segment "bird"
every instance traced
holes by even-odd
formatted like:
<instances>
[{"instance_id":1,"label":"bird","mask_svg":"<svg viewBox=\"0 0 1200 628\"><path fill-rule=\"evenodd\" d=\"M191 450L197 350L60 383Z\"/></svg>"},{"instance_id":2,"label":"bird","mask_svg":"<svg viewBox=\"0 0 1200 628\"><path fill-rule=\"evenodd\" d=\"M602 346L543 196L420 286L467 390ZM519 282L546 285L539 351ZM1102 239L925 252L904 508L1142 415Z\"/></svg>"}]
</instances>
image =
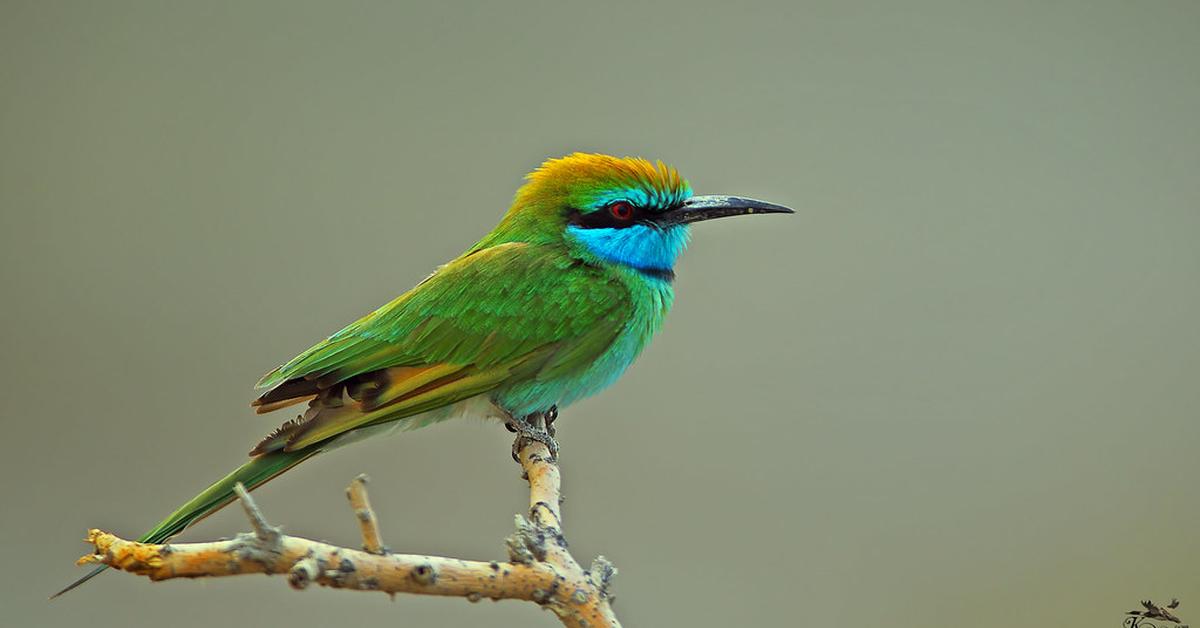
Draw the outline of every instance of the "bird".
<instances>
[{"instance_id":1,"label":"bird","mask_svg":"<svg viewBox=\"0 0 1200 628\"><path fill-rule=\"evenodd\" d=\"M259 414L307 403L305 410L254 445L249 460L187 502L137 539L144 543L162 543L233 501L238 482L252 490L316 455L382 432L414 429L462 416L499 419L526 438L543 441L557 455L551 424L561 408L600 391L616 381L660 329L674 299L675 262L688 244L692 223L730 216L795 212L789 207L743 197L693 194L689 182L661 161L587 153L575 153L547 160L527 175L498 226L458 257L441 266L412 289L333 334L260 378L252 405ZM102 564L51 597L59 597L105 570Z\"/></svg>"},{"instance_id":2,"label":"bird","mask_svg":"<svg viewBox=\"0 0 1200 628\"><path fill-rule=\"evenodd\" d=\"M1167 605L1160 606L1149 600L1141 600L1144 610L1135 610L1127 612L1126 615L1148 619L1152 619L1168 621L1175 623L1181 623L1182 621L1174 612L1180 605L1179 599L1173 597Z\"/></svg>"}]
</instances>

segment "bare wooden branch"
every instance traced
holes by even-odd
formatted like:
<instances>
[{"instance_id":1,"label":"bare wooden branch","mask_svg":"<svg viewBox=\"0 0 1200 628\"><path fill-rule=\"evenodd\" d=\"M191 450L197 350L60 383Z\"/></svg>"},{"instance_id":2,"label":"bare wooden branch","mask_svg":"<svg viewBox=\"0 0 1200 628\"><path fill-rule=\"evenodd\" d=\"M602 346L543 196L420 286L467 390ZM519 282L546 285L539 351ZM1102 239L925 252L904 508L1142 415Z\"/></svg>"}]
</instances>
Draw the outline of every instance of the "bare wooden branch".
<instances>
[{"instance_id":1,"label":"bare wooden branch","mask_svg":"<svg viewBox=\"0 0 1200 628\"><path fill-rule=\"evenodd\" d=\"M376 515L370 505L366 489L368 478L365 474L360 474L351 484L347 490L347 495L355 516L359 523L363 542L363 550L373 554L387 554L387 549L383 544Z\"/></svg>"},{"instance_id":2,"label":"bare wooden branch","mask_svg":"<svg viewBox=\"0 0 1200 628\"><path fill-rule=\"evenodd\" d=\"M291 587L302 590L312 584L343 589L463 597L471 601L511 599L532 601L554 612L565 626L580 628L619 627L611 607L610 582L616 570L601 556L585 571L569 552L562 531L559 470L546 445L535 441L522 444L518 457L530 485L530 517L516 516L516 532L505 541L510 560L485 562L433 556L387 553L383 546L376 519L368 500L363 475L356 479L346 491L363 535L363 551L284 534L270 525L250 495L239 484L237 492L254 532L217 542L157 545L137 543L97 529L89 530L88 541L96 547L94 553L80 558L79 564L100 563L154 580L228 576L254 573L285 574Z\"/></svg>"},{"instance_id":3,"label":"bare wooden branch","mask_svg":"<svg viewBox=\"0 0 1200 628\"><path fill-rule=\"evenodd\" d=\"M557 465L549 456L549 452L544 445L540 449L545 450L545 454L541 453L537 447L527 446L520 451L520 462L530 485L530 514L534 521L548 527L561 528L562 520L560 508L561 494L560 488L561 479Z\"/></svg>"},{"instance_id":4,"label":"bare wooden branch","mask_svg":"<svg viewBox=\"0 0 1200 628\"><path fill-rule=\"evenodd\" d=\"M277 541L281 533L280 529L272 526L266 521L265 517L242 483L238 482L234 487L234 491L238 498L258 540L264 543L273 543Z\"/></svg>"}]
</instances>

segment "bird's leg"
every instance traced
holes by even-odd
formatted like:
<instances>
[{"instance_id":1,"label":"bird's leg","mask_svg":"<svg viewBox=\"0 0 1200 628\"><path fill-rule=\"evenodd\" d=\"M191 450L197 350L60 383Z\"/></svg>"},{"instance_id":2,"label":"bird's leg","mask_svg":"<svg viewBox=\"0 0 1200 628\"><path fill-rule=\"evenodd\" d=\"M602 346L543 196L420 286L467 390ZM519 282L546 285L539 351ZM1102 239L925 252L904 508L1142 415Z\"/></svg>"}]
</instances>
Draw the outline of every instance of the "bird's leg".
<instances>
[{"instance_id":1,"label":"bird's leg","mask_svg":"<svg viewBox=\"0 0 1200 628\"><path fill-rule=\"evenodd\" d=\"M508 430L517 434L512 447L512 456L515 461L519 461L519 453L529 442L534 441L542 443L548 448L553 459L557 459L559 446L554 437L555 431L552 424L557 415L557 408L553 406L548 411L533 413L520 418L512 417L505 425Z\"/></svg>"}]
</instances>

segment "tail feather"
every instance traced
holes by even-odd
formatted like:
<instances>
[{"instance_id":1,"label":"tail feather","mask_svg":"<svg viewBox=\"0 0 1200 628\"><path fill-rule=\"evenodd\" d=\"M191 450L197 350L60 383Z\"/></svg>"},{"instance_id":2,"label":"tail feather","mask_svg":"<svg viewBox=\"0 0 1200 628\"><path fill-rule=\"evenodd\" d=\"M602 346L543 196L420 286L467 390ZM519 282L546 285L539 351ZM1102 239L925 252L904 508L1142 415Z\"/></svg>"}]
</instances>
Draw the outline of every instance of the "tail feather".
<instances>
[{"instance_id":1,"label":"tail feather","mask_svg":"<svg viewBox=\"0 0 1200 628\"><path fill-rule=\"evenodd\" d=\"M235 499L234 487L238 483L243 484L248 490L252 490L319 452L321 448L319 444L295 451L279 451L255 457L212 485L183 505L149 531L137 539L141 543L163 543L197 522L227 505ZM53 595L51 599L58 597L82 584L107 569L109 565L101 565Z\"/></svg>"}]
</instances>

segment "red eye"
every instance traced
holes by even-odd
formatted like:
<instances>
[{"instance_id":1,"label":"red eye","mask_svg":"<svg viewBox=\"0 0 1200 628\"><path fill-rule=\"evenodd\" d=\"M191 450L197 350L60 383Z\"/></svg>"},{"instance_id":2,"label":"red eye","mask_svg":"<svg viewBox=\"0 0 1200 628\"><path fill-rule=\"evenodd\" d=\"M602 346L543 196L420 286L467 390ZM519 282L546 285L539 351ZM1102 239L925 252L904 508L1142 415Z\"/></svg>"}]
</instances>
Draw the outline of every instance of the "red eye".
<instances>
[{"instance_id":1,"label":"red eye","mask_svg":"<svg viewBox=\"0 0 1200 628\"><path fill-rule=\"evenodd\" d=\"M633 208L629 203L623 201L619 201L609 205L609 210L612 216L617 219L623 221L631 219L634 213Z\"/></svg>"}]
</instances>

